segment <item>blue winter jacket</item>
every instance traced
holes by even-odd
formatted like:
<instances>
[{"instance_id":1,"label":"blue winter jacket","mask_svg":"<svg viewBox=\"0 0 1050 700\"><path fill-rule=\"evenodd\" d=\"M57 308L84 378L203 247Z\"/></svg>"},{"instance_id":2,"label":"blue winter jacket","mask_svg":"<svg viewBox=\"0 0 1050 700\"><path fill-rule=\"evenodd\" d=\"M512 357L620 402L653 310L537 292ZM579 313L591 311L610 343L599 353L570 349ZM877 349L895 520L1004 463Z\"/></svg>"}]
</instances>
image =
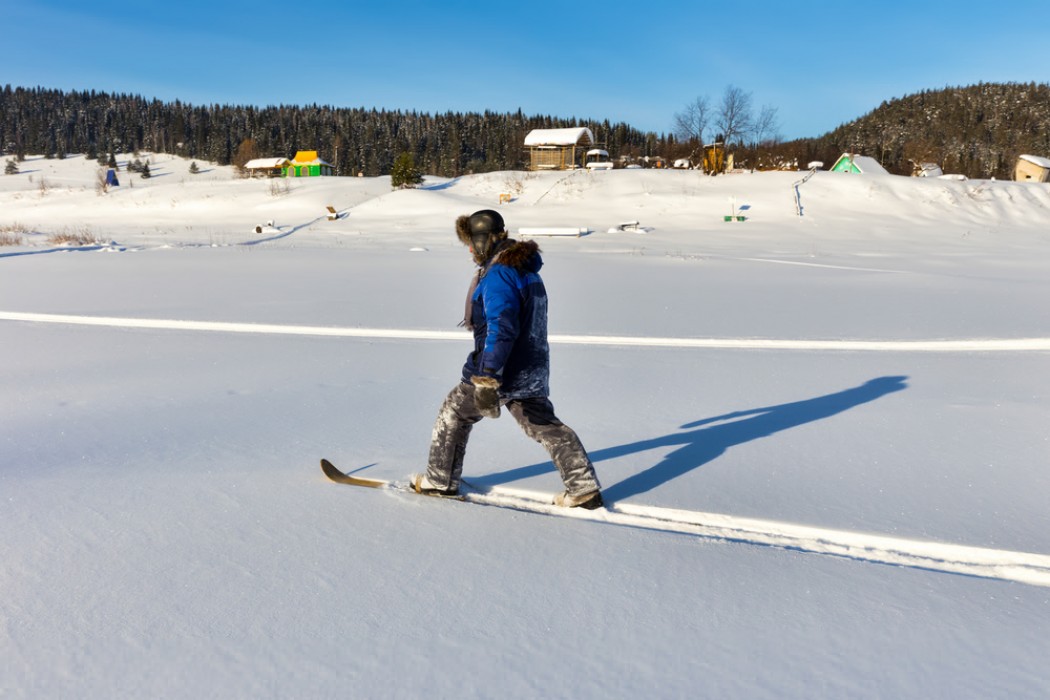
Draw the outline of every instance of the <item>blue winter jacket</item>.
<instances>
[{"instance_id":1,"label":"blue winter jacket","mask_svg":"<svg viewBox=\"0 0 1050 700\"><path fill-rule=\"evenodd\" d=\"M472 295L471 314L475 343L474 351L469 355L463 369L463 380L469 382L473 375L496 377L500 382L499 395L506 400L549 396L549 348L547 338L547 293L538 272L543 264L538 245L532 241L519 242L510 240L481 278Z\"/></svg>"}]
</instances>

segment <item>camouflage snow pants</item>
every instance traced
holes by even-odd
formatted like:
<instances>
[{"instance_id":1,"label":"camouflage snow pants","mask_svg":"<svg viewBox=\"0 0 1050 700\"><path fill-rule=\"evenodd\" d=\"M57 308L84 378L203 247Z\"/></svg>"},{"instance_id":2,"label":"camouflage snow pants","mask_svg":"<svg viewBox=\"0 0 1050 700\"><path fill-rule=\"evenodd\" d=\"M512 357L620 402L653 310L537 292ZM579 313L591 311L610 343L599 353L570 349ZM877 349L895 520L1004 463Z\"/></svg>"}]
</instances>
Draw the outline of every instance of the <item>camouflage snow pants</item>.
<instances>
[{"instance_id":1,"label":"camouflage snow pants","mask_svg":"<svg viewBox=\"0 0 1050 700\"><path fill-rule=\"evenodd\" d=\"M547 397L509 400L503 406L510 412L527 436L540 443L548 452L560 475L568 493L575 496L599 491L600 487L593 465L576 433L555 416L553 406ZM481 420L482 416L475 407L474 387L470 384L462 382L450 391L439 412L433 431L427 471L428 481L440 488L459 488L467 442L474 424Z\"/></svg>"}]
</instances>

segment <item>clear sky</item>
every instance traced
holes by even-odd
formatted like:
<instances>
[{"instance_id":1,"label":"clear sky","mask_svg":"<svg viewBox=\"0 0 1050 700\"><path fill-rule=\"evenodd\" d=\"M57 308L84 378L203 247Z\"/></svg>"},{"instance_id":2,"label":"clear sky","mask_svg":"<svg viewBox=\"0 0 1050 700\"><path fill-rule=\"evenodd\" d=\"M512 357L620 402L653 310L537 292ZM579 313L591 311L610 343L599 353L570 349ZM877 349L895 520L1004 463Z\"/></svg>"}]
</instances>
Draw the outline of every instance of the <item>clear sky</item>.
<instances>
[{"instance_id":1,"label":"clear sky","mask_svg":"<svg viewBox=\"0 0 1050 700\"><path fill-rule=\"evenodd\" d=\"M642 131L671 132L674 114L701 95L717 102L729 84L751 93L754 107L776 106L782 138L818 136L875 108L884 101L922 90L987 82L1050 82L1050 0L884 0L876 2L784 0L540 2L385 0L183 0L163 3L146 0L9 0L4 8L5 42L0 64L0 84L124 93L194 104L315 104L428 112L509 111L626 122Z\"/></svg>"}]
</instances>

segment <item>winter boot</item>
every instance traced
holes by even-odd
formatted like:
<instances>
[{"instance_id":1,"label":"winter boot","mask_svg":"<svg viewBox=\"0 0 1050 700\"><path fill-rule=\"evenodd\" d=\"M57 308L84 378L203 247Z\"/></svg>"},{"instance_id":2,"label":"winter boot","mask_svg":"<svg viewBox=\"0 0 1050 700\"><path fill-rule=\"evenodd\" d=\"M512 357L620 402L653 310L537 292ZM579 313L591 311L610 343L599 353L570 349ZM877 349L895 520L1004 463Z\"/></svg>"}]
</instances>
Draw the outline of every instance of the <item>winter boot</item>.
<instances>
[{"instance_id":1,"label":"winter boot","mask_svg":"<svg viewBox=\"0 0 1050 700\"><path fill-rule=\"evenodd\" d=\"M436 486L429 480L425 474L417 474L413 476L412 483L414 491L419 494L431 496L453 497L458 495L458 488L452 488L444 489Z\"/></svg>"},{"instance_id":2,"label":"winter boot","mask_svg":"<svg viewBox=\"0 0 1050 700\"><path fill-rule=\"evenodd\" d=\"M580 507L589 510L593 510L604 506L600 490L573 496L566 491L555 496L553 503L557 506L573 508Z\"/></svg>"}]
</instances>

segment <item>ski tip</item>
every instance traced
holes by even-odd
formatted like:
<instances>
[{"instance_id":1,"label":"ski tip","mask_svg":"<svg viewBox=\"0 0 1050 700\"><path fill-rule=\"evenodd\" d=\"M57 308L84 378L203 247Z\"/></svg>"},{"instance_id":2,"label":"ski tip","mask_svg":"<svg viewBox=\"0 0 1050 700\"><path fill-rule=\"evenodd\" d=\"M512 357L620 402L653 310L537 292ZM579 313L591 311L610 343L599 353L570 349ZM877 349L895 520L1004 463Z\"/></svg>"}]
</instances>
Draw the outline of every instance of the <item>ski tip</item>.
<instances>
[{"instance_id":1,"label":"ski tip","mask_svg":"<svg viewBox=\"0 0 1050 700\"><path fill-rule=\"evenodd\" d=\"M328 459L321 458L321 467L326 477L333 481L340 483L371 488L381 488L388 485L388 482L383 480L358 477L352 476L343 472L332 464Z\"/></svg>"}]
</instances>

